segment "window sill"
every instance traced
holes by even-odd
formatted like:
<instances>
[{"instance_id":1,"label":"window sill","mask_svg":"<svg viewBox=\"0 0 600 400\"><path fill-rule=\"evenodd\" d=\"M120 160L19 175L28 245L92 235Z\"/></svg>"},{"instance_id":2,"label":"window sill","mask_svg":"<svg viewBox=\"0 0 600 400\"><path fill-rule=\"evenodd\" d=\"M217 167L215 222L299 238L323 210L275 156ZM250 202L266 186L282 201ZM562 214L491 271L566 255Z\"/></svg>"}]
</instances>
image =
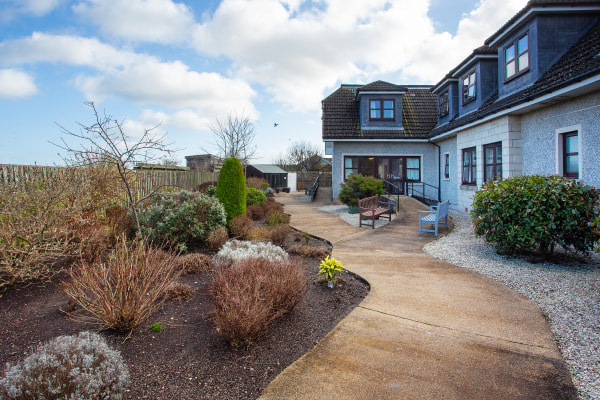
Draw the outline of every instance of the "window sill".
<instances>
[{"instance_id":1,"label":"window sill","mask_svg":"<svg viewBox=\"0 0 600 400\"><path fill-rule=\"evenodd\" d=\"M461 183L460 189L467 190L477 190L477 185L475 184L467 184L463 183L462 185Z\"/></svg>"}]
</instances>

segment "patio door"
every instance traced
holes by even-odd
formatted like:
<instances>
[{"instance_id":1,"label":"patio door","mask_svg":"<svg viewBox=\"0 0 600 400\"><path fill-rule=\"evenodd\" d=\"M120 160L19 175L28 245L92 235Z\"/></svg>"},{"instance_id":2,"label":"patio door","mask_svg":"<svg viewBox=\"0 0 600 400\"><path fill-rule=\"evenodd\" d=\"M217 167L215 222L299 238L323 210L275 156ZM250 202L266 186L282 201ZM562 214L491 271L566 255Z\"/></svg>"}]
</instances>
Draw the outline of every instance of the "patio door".
<instances>
[{"instance_id":1,"label":"patio door","mask_svg":"<svg viewBox=\"0 0 600 400\"><path fill-rule=\"evenodd\" d=\"M405 162L404 157L395 157L391 158L384 157L376 158L377 162L377 178L386 180L399 188L401 195L403 192L404 182L405 178L404 167Z\"/></svg>"}]
</instances>

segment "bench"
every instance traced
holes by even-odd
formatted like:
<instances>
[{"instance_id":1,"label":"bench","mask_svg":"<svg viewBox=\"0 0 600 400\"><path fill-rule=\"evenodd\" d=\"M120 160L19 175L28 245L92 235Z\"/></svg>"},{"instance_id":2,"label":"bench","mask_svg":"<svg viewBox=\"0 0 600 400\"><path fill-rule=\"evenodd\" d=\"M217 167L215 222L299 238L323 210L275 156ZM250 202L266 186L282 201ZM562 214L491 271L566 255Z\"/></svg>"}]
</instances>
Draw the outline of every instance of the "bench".
<instances>
[{"instance_id":1,"label":"bench","mask_svg":"<svg viewBox=\"0 0 600 400\"><path fill-rule=\"evenodd\" d=\"M444 201L435 206L430 206L430 211L419 211L419 235L421 235L421 232L430 232L435 233L435 236L438 236L438 226L441 222L447 229L448 225L448 209L449 203L448 201ZM433 229L426 229L422 228L422 224L429 224Z\"/></svg>"},{"instance_id":2,"label":"bench","mask_svg":"<svg viewBox=\"0 0 600 400\"><path fill-rule=\"evenodd\" d=\"M373 196L358 200L359 216L359 227L362 227L363 223L363 216L372 222L370 224L364 223L366 226L370 225L374 230L375 220L382 216L386 216L391 222L391 217L392 209L391 204L383 201L379 201L379 195Z\"/></svg>"}]
</instances>

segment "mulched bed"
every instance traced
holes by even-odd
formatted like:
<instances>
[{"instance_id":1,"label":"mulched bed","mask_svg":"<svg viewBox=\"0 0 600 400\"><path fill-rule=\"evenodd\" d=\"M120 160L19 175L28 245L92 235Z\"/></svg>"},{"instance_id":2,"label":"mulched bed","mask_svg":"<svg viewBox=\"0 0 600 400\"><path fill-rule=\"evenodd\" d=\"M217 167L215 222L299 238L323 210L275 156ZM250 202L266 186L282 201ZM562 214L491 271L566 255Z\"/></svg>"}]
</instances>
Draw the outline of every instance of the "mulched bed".
<instances>
[{"instance_id":1,"label":"mulched bed","mask_svg":"<svg viewBox=\"0 0 600 400\"><path fill-rule=\"evenodd\" d=\"M317 277L318 259L293 256L298 258L310 275L308 292L294 311L273 322L261 338L248 347L231 348L217 333L209 318L213 307L207 290L216 271L183 276L181 281L192 286L195 292L188 300L166 302L159 312L129 336L110 331L102 331L110 346L120 351L131 373L130 399L256 399L271 380L285 368L313 347L368 294L369 288L365 281L351 273L345 272L338 280L334 289L327 288L326 282L319 282ZM52 282L7 290L0 299L0 363L15 362L23 359L35 346L52 338L95 328L72 320L63 312L68 306L68 297L64 294L61 282L66 276L55 277ZM154 332L149 328L151 323L160 323L164 329L160 332ZM323 241L311 237L310 245L327 246Z\"/></svg>"}]
</instances>

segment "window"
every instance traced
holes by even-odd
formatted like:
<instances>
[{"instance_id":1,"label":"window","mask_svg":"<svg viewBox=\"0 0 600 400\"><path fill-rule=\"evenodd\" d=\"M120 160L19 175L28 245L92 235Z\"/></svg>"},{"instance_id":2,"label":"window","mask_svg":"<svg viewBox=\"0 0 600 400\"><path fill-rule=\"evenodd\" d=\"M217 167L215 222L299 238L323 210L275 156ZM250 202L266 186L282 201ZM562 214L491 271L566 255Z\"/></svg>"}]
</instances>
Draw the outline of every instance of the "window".
<instances>
[{"instance_id":1,"label":"window","mask_svg":"<svg viewBox=\"0 0 600 400\"><path fill-rule=\"evenodd\" d=\"M406 157L406 179L410 181L420 181L420 157Z\"/></svg>"},{"instance_id":2,"label":"window","mask_svg":"<svg viewBox=\"0 0 600 400\"><path fill-rule=\"evenodd\" d=\"M486 182L502 178L502 148L501 141L497 143L489 144L484 146L484 179Z\"/></svg>"},{"instance_id":3,"label":"window","mask_svg":"<svg viewBox=\"0 0 600 400\"><path fill-rule=\"evenodd\" d=\"M472 185L476 185L476 147L471 147L473 148L463 149L462 153L463 159L462 182L463 184Z\"/></svg>"},{"instance_id":4,"label":"window","mask_svg":"<svg viewBox=\"0 0 600 400\"><path fill-rule=\"evenodd\" d=\"M528 34L526 34L504 49L505 62L505 80L509 80L529 70Z\"/></svg>"},{"instance_id":5,"label":"window","mask_svg":"<svg viewBox=\"0 0 600 400\"><path fill-rule=\"evenodd\" d=\"M473 71L463 78L463 86L462 90L463 96L463 104L473 101L476 97L476 73L474 69Z\"/></svg>"},{"instance_id":6,"label":"window","mask_svg":"<svg viewBox=\"0 0 600 400\"><path fill-rule=\"evenodd\" d=\"M569 132L562 135L563 145L563 176L568 178L579 179L579 163L578 132Z\"/></svg>"},{"instance_id":7,"label":"window","mask_svg":"<svg viewBox=\"0 0 600 400\"><path fill-rule=\"evenodd\" d=\"M391 99L387 100L369 100L369 116L370 120L388 120L393 121L395 118L395 99Z\"/></svg>"},{"instance_id":8,"label":"window","mask_svg":"<svg viewBox=\"0 0 600 400\"><path fill-rule=\"evenodd\" d=\"M444 179L448 180L450 177L450 155L449 153L445 153L444 156Z\"/></svg>"},{"instance_id":9,"label":"window","mask_svg":"<svg viewBox=\"0 0 600 400\"><path fill-rule=\"evenodd\" d=\"M449 95L447 90L446 92L442 93L438 98L438 116L441 117L445 116L449 114Z\"/></svg>"}]
</instances>

